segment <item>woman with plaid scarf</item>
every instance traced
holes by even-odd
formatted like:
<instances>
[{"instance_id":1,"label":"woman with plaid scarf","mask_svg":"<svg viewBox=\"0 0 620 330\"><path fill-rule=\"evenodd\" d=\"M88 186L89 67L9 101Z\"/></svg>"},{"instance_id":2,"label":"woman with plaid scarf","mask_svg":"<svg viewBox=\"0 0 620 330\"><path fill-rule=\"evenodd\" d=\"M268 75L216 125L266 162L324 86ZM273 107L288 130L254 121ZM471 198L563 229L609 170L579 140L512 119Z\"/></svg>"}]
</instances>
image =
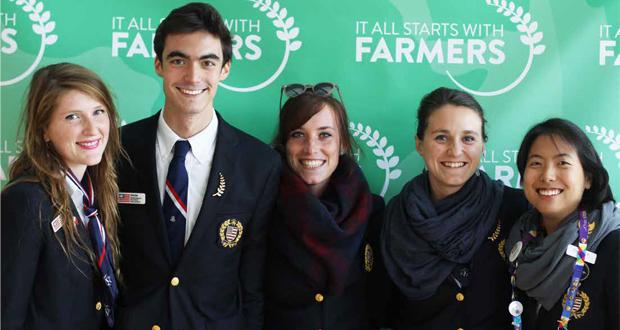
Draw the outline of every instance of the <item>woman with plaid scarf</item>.
<instances>
[{"instance_id":1,"label":"woman with plaid scarf","mask_svg":"<svg viewBox=\"0 0 620 330\"><path fill-rule=\"evenodd\" d=\"M329 83L321 83L313 86L297 84L284 86L283 91L290 97L280 112L279 129L273 145L283 156L285 165L281 178L279 195L271 226L267 259L265 295L265 329L316 329L361 330L370 328L366 289L369 275L373 268L373 253L380 227L379 218L384 206L382 198L371 193L367 181L352 155L353 142L348 130L348 120L343 104L331 96L337 85Z\"/></svg>"}]
</instances>

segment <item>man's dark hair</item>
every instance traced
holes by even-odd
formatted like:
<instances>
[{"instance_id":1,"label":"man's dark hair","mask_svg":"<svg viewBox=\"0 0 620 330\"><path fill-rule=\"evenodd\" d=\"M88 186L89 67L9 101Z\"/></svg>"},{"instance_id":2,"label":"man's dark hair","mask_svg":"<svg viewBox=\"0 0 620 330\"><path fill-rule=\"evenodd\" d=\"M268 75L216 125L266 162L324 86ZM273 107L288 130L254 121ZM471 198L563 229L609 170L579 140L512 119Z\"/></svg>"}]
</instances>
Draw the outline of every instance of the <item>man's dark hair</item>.
<instances>
[{"instance_id":1,"label":"man's dark hair","mask_svg":"<svg viewBox=\"0 0 620 330\"><path fill-rule=\"evenodd\" d=\"M153 43L157 58L161 63L165 44L166 37L171 34L179 34L190 33L198 31L204 31L208 32L216 37L220 39L223 55L223 65L231 60L232 50L232 39L229 31L217 10L211 5L204 3L190 3L172 10L168 16L161 22L156 31Z\"/></svg>"}]
</instances>

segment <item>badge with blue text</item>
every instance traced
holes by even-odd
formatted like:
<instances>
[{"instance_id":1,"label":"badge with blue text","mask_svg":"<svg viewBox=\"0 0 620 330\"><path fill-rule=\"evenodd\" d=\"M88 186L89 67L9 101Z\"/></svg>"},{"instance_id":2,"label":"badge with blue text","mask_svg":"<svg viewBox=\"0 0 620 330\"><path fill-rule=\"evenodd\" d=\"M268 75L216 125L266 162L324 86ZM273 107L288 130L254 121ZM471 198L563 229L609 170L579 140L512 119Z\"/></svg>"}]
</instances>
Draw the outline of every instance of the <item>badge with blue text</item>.
<instances>
[{"instance_id":1,"label":"badge with blue text","mask_svg":"<svg viewBox=\"0 0 620 330\"><path fill-rule=\"evenodd\" d=\"M220 226L219 233L220 239L222 246L227 248L231 248L235 247L238 243L242 235L243 231L243 225L236 219L226 219Z\"/></svg>"}]
</instances>

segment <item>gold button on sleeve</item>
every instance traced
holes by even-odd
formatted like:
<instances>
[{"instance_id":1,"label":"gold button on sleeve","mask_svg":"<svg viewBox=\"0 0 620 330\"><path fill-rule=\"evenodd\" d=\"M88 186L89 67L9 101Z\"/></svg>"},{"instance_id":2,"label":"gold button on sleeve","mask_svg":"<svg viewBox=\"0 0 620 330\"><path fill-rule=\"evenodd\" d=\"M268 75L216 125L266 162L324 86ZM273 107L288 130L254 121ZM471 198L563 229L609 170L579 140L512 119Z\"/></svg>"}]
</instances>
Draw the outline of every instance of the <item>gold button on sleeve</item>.
<instances>
[{"instance_id":1,"label":"gold button on sleeve","mask_svg":"<svg viewBox=\"0 0 620 330\"><path fill-rule=\"evenodd\" d=\"M175 287L179 285L180 283L180 281L178 277L173 277L170 282L171 285Z\"/></svg>"},{"instance_id":2,"label":"gold button on sleeve","mask_svg":"<svg viewBox=\"0 0 620 330\"><path fill-rule=\"evenodd\" d=\"M95 306L95 309L98 311L102 309L102 304L101 302L97 302Z\"/></svg>"},{"instance_id":3,"label":"gold button on sleeve","mask_svg":"<svg viewBox=\"0 0 620 330\"><path fill-rule=\"evenodd\" d=\"M161 330L160 326L156 325L153 325L151 329L152 330Z\"/></svg>"},{"instance_id":4,"label":"gold button on sleeve","mask_svg":"<svg viewBox=\"0 0 620 330\"><path fill-rule=\"evenodd\" d=\"M464 300L464 296L463 294L459 292L459 293L456 294L456 300L459 301L459 302Z\"/></svg>"},{"instance_id":5,"label":"gold button on sleeve","mask_svg":"<svg viewBox=\"0 0 620 330\"><path fill-rule=\"evenodd\" d=\"M322 294L318 293L315 296L315 300L318 302L323 302L324 298L324 296Z\"/></svg>"}]
</instances>

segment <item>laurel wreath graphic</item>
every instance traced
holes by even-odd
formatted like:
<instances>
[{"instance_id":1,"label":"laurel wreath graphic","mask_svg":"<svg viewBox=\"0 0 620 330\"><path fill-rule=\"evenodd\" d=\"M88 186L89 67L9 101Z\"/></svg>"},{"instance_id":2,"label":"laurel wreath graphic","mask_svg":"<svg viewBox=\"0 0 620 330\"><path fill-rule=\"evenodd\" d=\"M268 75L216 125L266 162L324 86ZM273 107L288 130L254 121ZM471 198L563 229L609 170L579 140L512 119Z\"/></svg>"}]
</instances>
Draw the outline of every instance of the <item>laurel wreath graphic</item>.
<instances>
[{"instance_id":1,"label":"laurel wreath graphic","mask_svg":"<svg viewBox=\"0 0 620 330\"><path fill-rule=\"evenodd\" d=\"M56 22L50 20L51 16L50 11L43 11L44 7L43 2L38 2L35 0L8 0L15 3L17 6L21 6L24 12L30 13L28 16L33 23L32 28L34 33L41 36L41 43L39 51L34 61L28 69L17 77L4 81L0 81L0 86L11 85L20 81L27 76L37 67L41 60L45 51L46 46L55 44L59 36L52 34L56 26Z\"/></svg>"},{"instance_id":2,"label":"laurel wreath graphic","mask_svg":"<svg viewBox=\"0 0 620 330\"><path fill-rule=\"evenodd\" d=\"M253 8L256 8L265 13L267 17L271 19L274 26L278 29L276 32L278 39L285 42L285 51L281 62L278 68L268 79L257 85L249 87L235 87L220 83L220 85L227 89L238 92L249 92L258 90L268 85L278 77L284 69L287 63L290 53L301 48L302 42L294 39L298 37L300 31L298 27L294 27L295 20L293 16L288 17L288 12L286 8L282 7L278 1L266 0L248 0L253 4Z\"/></svg>"},{"instance_id":3,"label":"laurel wreath graphic","mask_svg":"<svg viewBox=\"0 0 620 330\"><path fill-rule=\"evenodd\" d=\"M378 130L374 130L368 125L365 126L361 123L350 122L349 127L352 132L353 136L364 142L368 147L372 148L374 155L378 157L376 164L379 168L385 171L385 177L383 186L380 195L383 197L387 191L390 180L394 180L400 177L402 173L400 169L396 169L399 162L399 156L393 156L394 152L394 145L388 145L388 141L386 137L381 135L381 134Z\"/></svg>"},{"instance_id":4,"label":"laurel wreath graphic","mask_svg":"<svg viewBox=\"0 0 620 330\"><path fill-rule=\"evenodd\" d=\"M287 49L290 51L297 51L302 45L301 41L297 41L289 42L299 36L299 28L293 27L294 21L294 17L290 17L286 18L288 14L286 8L281 8L279 3L275 0L272 4L272 0L264 0L264 2L260 0L249 0L254 3L253 7L256 8L261 7L258 9L262 12L266 12L266 16L271 19L275 27L282 30L277 30L277 37L281 40L287 42Z\"/></svg>"},{"instance_id":5,"label":"laurel wreath graphic","mask_svg":"<svg viewBox=\"0 0 620 330\"><path fill-rule=\"evenodd\" d=\"M460 83L447 70L446 72L450 79L460 88L472 94L483 96L492 96L502 94L516 87L526 76L530 69L535 55L541 55L545 50L545 45L539 43L543 40L543 33L538 31L538 22L532 21L532 17L530 13L525 11L521 6L517 6L511 1L501 0L485 0L487 5L497 8L496 11L504 16L509 17L511 22L515 23L519 32L523 33L520 38L522 43L529 47L529 54L527 62L523 70L516 80L503 88L493 91L478 91L470 89Z\"/></svg>"},{"instance_id":6,"label":"laurel wreath graphic","mask_svg":"<svg viewBox=\"0 0 620 330\"><path fill-rule=\"evenodd\" d=\"M597 141L601 141L608 146L611 151L615 151L615 157L620 160L620 134L616 134L616 132L612 129L608 129L605 127L600 127L595 125L591 126L587 125L585 127L586 132L590 134L595 135ZM617 166L620 167L620 161Z\"/></svg>"}]
</instances>

